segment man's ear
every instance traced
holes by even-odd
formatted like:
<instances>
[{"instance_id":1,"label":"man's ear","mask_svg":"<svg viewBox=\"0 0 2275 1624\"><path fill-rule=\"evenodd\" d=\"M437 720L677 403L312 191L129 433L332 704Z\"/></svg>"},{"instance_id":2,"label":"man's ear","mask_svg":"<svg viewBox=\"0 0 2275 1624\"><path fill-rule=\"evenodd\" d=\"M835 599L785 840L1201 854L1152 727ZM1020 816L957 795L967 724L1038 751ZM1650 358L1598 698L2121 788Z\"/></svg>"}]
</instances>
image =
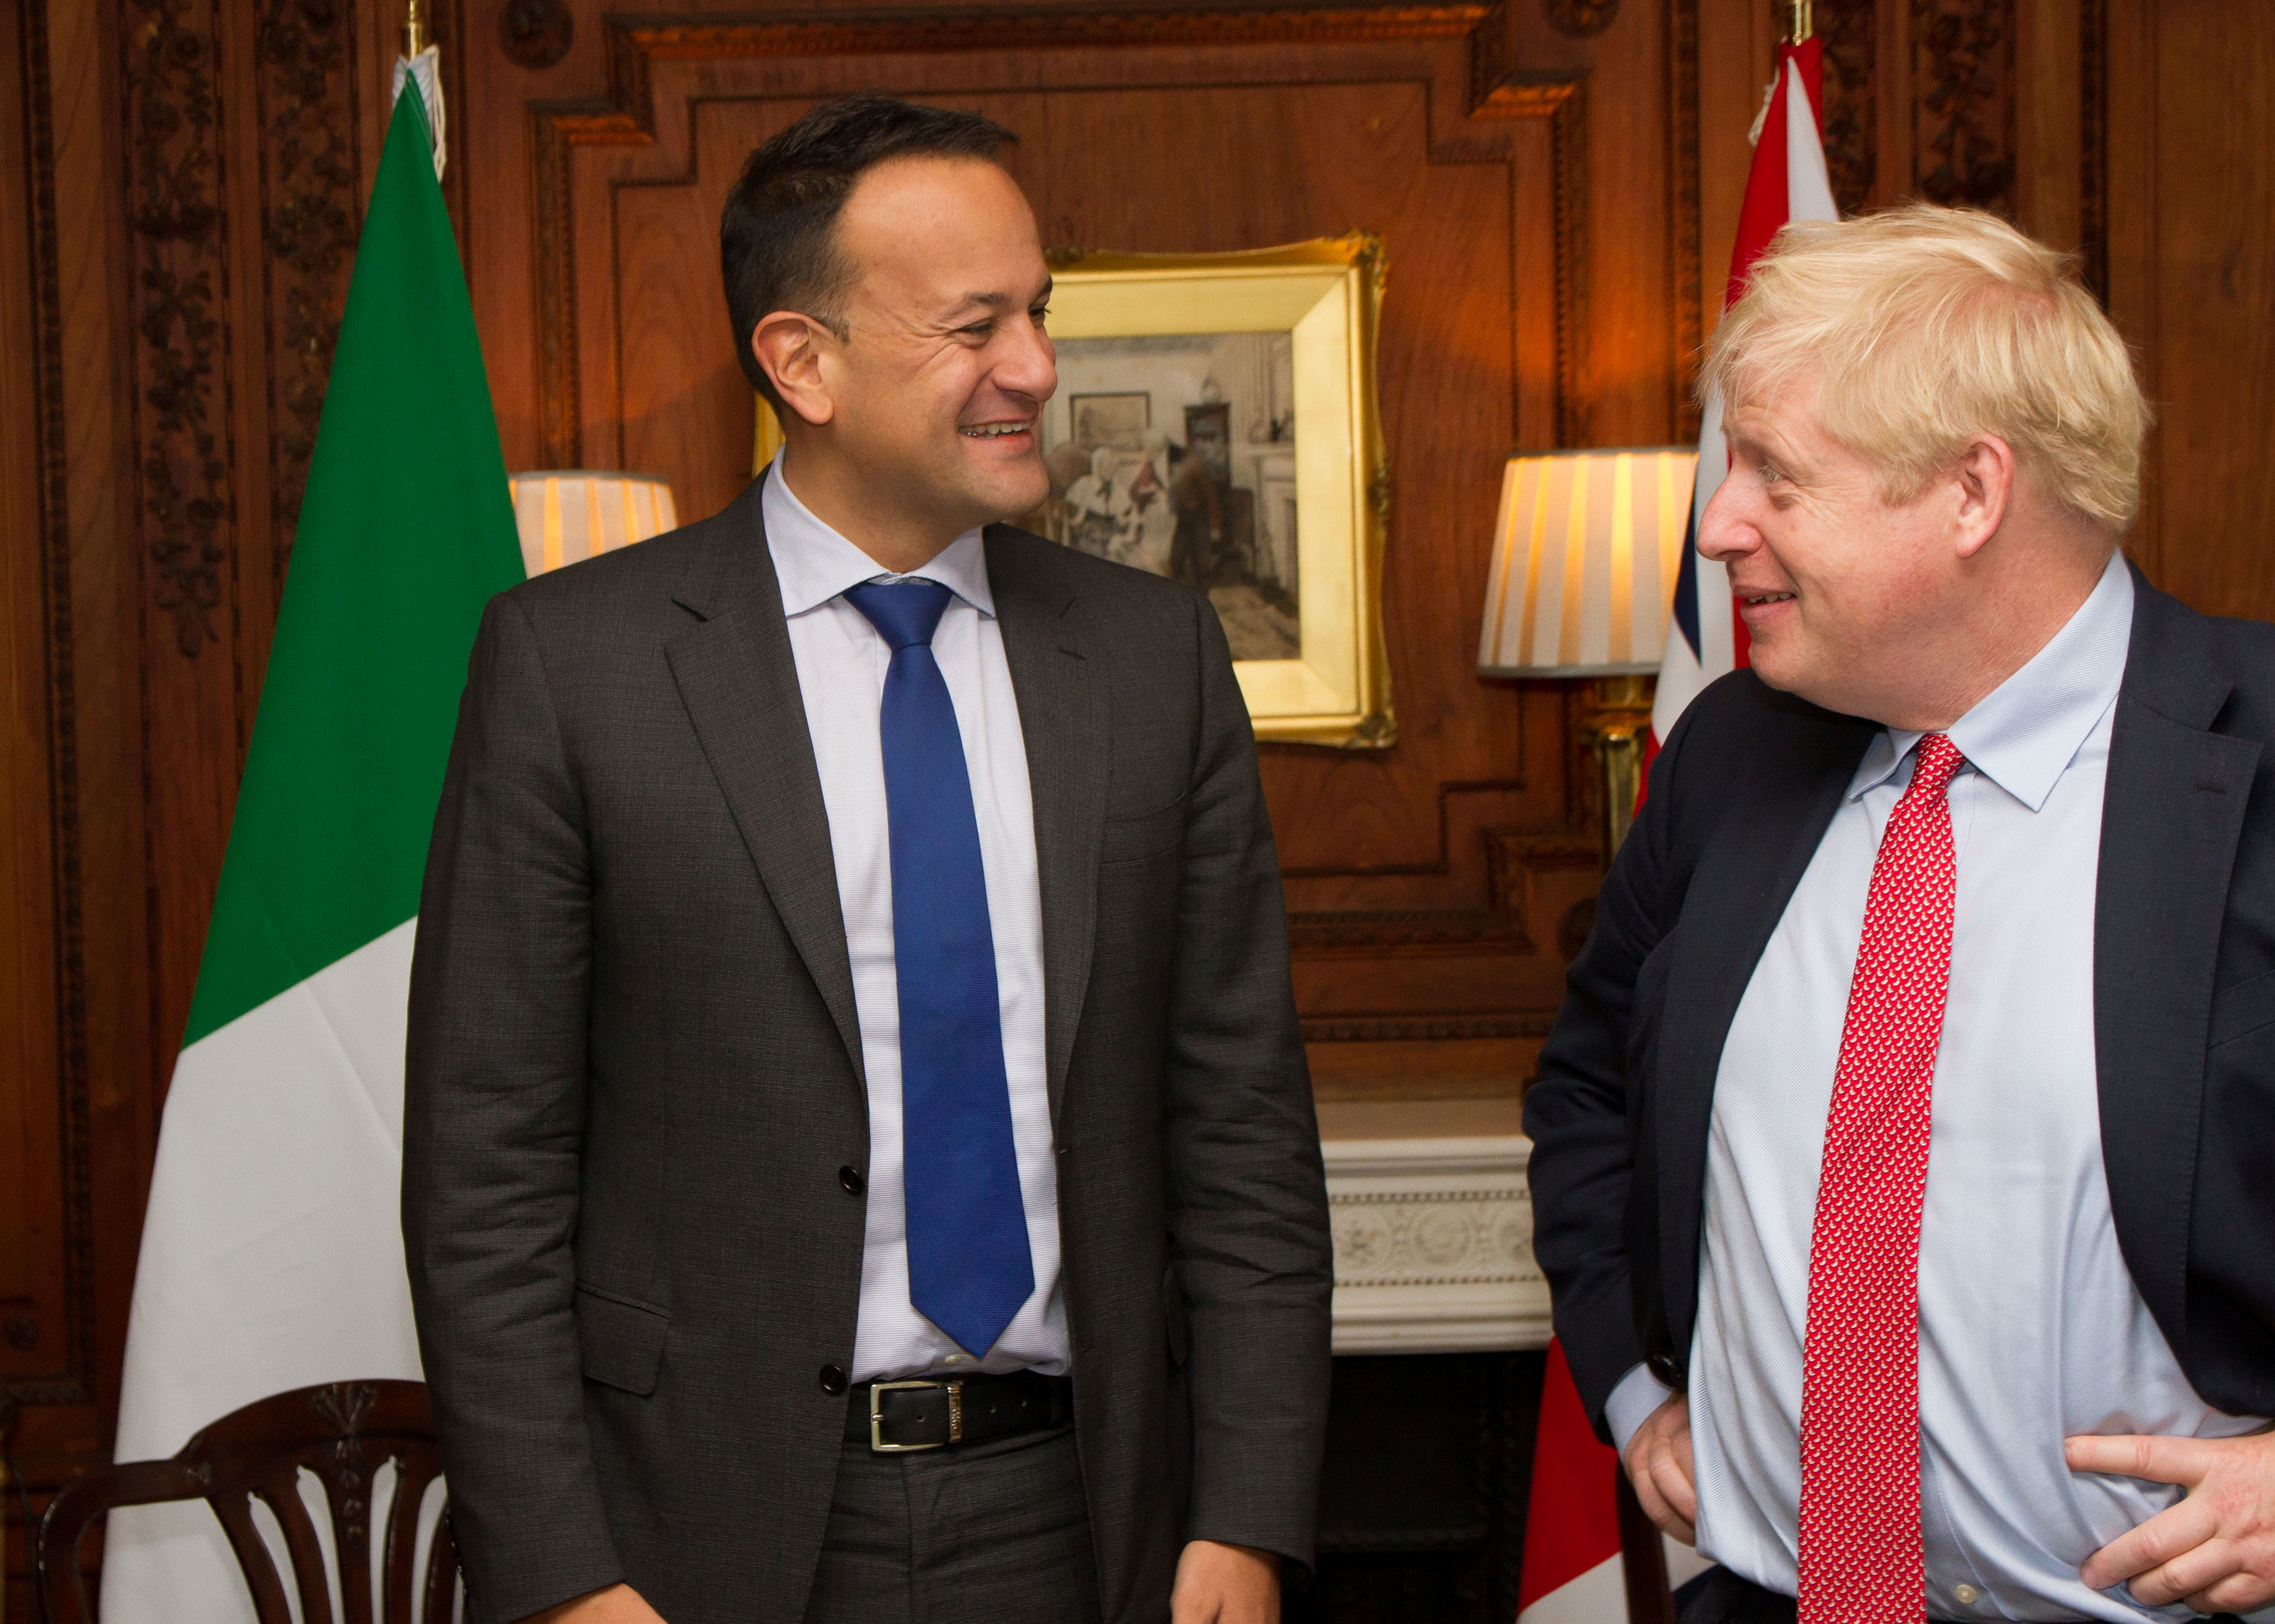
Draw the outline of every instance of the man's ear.
<instances>
[{"instance_id":1,"label":"man's ear","mask_svg":"<svg viewBox=\"0 0 2275 1624\"><path fill-rule=\"evenodd\" d=\"M807 315L786 311L772 313L758 323L750 337L752 352L789 410L805 423L818 427L829 422L835 413L823 366L823 349L836 343L835 336Z\"/></svg>"},{"instance_id":2,"label":"man's ear","mask_svg":"<svg viewBox=\"0 0 2275 1624\"><path fill-rule=\"evenodd\" d=\"M2003 527L2013 496L2016 473L2015 457L2010 446L1999 436L1987 434L1977 435L1963 449L1955 472L1957 486L1956 540L1958 555L1963 560L1974 557Z\"/></svg>"}]
</instances>

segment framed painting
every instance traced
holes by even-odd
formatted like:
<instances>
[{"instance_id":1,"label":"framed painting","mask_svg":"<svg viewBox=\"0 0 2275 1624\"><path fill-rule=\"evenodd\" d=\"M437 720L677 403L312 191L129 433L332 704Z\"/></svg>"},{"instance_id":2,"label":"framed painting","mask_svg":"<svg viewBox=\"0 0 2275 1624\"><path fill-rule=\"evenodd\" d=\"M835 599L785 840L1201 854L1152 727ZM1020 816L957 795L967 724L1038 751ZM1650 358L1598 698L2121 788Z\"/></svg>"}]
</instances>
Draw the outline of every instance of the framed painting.
<instances>
[{"instance_id":1,"label":"framed painting","mask_svg":"<svg viewBox=\"0 0 2275 1624\"><path fill-rule=\"evenodd\" d=\"M1057 356L1059 389L1044 408L1041 440L1051 495L1018 524L1060 543L1190 584L1209 598L1224 624L1244 699L1259 740L1378 749L1396 742L1379 605L1389 486L1375 389L1376 331L1385 263L1379 238L1358 232L1266 250L1198 256L1054 252L1050 328ZM761 399L753 461L761 468L779 444L779 430Z\"/></svg>"},{"instance_id":2,"label":"framed painting","mask_svg":"<svg viewBox=\"0 0 2275 1624\"><path fill-rule=\"evenodd\" d=\"M1043 410L1042 444L1053 495L1024 525L1068 545L1184 582L1209 596L1223 622L1257 736L1262 740L1379 748L1395 741L1379 608L1388 486L1375 389L1376 329L1384 267L1379 238L1354 233L1272 249L1220 254L1054 253L1051 321L1060 389Z\"/></svg>"}]
</instances>

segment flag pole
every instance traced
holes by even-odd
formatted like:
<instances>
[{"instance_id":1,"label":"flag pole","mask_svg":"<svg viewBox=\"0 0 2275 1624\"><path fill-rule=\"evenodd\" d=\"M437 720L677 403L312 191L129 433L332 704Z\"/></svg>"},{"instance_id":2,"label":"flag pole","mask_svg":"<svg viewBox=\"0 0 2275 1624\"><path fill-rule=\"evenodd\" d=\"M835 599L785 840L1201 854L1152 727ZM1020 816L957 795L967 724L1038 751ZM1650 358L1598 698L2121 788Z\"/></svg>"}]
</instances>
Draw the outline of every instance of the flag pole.
<instances>
[{"instance_id":1,"label":"flag pole","mask_svg":"<svg viewBox=\"0 0 2275 1624\"><path fill-rule=\"evenodd\" d=\"M409 0L403 26L404 42L404 56L407 58L417 58L426 44L419 0Z\"/></svg>"},{"instance_id":2,"label":"flag pole","mask_svg":"<svg viewBox=\"0 0 2275 1624\"><path fill-rule=\"evenodd\" d=\"M1797 46L1813 37L1813 0L1793 0L1793 31L1791 42ZM418 0L412 0L414 9Z\"/></svg>"}]
</instances>

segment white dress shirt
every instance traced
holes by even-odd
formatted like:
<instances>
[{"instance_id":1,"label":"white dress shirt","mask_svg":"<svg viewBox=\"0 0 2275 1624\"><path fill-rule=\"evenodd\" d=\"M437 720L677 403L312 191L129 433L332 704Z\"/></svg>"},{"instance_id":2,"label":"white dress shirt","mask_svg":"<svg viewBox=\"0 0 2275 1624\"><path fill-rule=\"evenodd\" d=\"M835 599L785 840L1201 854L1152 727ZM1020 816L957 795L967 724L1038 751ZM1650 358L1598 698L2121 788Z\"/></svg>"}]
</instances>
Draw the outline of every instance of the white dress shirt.
<instances>
[{"instance_id":1,"label":"white dress shirt","mask_svg":"<svg viewBox=\"0 0 2275 1624\"><path fill-rule=\"evenodd\" d=\"M955 708L970 778L993 935L1012 1128L1036 1288L985 1358L976 1363L911 1304L908 1273L897 978L881 707L891 648L843 593L868 580L899 579L804 506L783 477L785 453L777 453L761 495L762 511L826 807L862 1040L870 1136L865 1247L852 1378L857 1382L938 1372L1067 1371L1068 1354L1047 1074L1042 929L1031 786L1019 715L990 591L981 532L971 530L911 576L943 584L954 593L930 644Z\"/></svg>"},{"instance_id":2,"label":"white dress shirt","mask_svg":"<svg viewBox=\"0 0 2275 1624\"><path fill-rule=\"evenodd\" d=\"M2094 1551L2181 1498L2179 1488L2068 1471L2062 1449L2070 1433L2233 1436L2265 1424L2215 1411L2194 1392L2135 1286L2113 1229L2100 1139L2094 1026L2093 942L2102 804L2112 720L2128 646L2135 588L2118 555L2084 605L2045 648L1947 730L1967 761L1948 791L1958 869L1948 993L1933 1084L1930 1159L1919 1250L1920 1435L1927 1613L1943 1619L2129 1620L2194 1617L2186 1606L2144 1607L2122 1589L2089 1590L2077 1571ZM1698 1316L1689 1373L1701 1552L1786 1595L1796 1590L1800 1426L1810 1255L1825 1132L1876 850L1890 812L1909 782L1919 733L1887 730L1873 742L1755 970L1720 1055L1709 1139ZM1609 1416L1621 1445L1667 1393L1639 1366L1615 1390Z\"/></svg>"}]
</instances>

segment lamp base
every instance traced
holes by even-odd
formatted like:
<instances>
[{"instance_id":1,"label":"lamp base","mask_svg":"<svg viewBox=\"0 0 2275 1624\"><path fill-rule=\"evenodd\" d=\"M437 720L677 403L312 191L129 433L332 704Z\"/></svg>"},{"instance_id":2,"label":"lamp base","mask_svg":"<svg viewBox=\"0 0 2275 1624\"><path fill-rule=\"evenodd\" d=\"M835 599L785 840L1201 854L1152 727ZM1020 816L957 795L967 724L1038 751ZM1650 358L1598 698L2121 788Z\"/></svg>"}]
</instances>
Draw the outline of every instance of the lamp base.
<instances>
[{"instance_id":1,"label":"lamp base","mask_svg":"<svg viewBox=\"0 0 2275 1624\"><path fill-rule=\"evenodd\" d=\"M1607 868L1632 824L1644 779L1644 733L1649 727L1657 679L1645 675L1596 678L1585 730L1597 758L1602 807L1600 829Z\"/></svg>"}]
</instances>

